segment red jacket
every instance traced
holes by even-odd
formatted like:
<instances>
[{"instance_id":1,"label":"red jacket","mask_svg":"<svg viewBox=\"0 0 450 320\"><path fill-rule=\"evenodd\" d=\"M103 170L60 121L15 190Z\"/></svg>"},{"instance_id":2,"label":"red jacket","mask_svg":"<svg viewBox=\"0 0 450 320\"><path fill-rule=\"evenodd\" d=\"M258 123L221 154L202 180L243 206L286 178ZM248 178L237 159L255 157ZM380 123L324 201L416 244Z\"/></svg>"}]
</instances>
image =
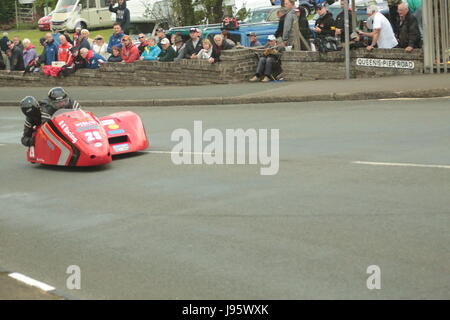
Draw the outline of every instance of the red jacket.
<instances>
[{"instance_id":1,"label":"red jacket","mask_svg":"<svg viewBox=\"0 0 450 320\"><path fill-rule=\"evenodd\" d=\"M122 49L121 53L122 61L127 63L131 63L139 59L140 56L138 48L132 43L130 43L129 47L123 46L122 45Z\"/></svg>"},{"instance_id":2,"label":"red jacket","mask_svg":"<svg viewBox=\"0 0 450 320\"><path fill-rule=\"evenodd\" d=\"M68 64L71 56L70 49L73 46L68 42L67 42L64 44L59 45L58 52L58 61L66 62L66 64Z\"/></svg>"}]
</instances>

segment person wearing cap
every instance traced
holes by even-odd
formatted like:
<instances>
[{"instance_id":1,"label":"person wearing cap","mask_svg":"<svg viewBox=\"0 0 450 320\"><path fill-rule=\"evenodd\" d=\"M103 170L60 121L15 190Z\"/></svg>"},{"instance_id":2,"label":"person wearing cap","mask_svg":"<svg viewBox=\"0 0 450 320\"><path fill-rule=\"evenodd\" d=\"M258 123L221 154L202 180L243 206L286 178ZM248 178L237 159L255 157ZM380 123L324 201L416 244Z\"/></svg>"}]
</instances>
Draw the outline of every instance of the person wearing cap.
<instances>
[{"instance_id":1,"label":"person wearing cap","mask_svg":"<svg viewBox=\"0 0 450 320\"><path fill-rule=\"evenodd\" d=\"M122 47L121 52L122 62L125 63L132 63L139 59L140 55L139 56L139 51L135 45L133 43L129 35L125 35L122 39Z\"/></svg>"},{"instance_id":2,"label":"person wearing cap","mask_svg":"<svg viewBox=\"0 0 450 320\"><path fill-rule=\"evenodd\" d=\"M261 46L261 44L257 39L256 34L255 32L251 32L246 35L249 37L249 41L250 47L256 47Z\"/></svg>"},{"instance_id":3,"label":"person wearing cap","mask_svg":"<svg viewBox=\"0 0 450 320\"><path fill-rule=\"evenodd\" d=\"M314 30L319 38L324 38L329 36L334 37L335 33L335 22L331 13L327 11L327 5L323 3L318 5L317 4L316 11L319 15L319 18L316 20Z\"/></svg>"},{"instance_id":4,"label":"person wearing cap","mask_svg":"<svg viewBox=\"0 0 450 320\"><path fill-rule=\"evenodd\" d=\"M9 62L9 70L12 71L23 71L25 70L23 57L23 53L21 49L15 45L13 41L8 41L7 46L8 44Z\"/></svg>"},{"instance_id":5,"label":"person wearing cap","mask_svg":"<svg viewBox=\"0 0 450 320\"><path fill-rule=\"evenodd\" d=\"M156 61L161 51L160 47L156 44L156 41L154 37L150 37L148 40L148 45L144 47L143 51L140 57L140 60L145 61Z\"/></svg>"},{"instance_id":6,"label":"person wearing cap","mask_svg":"<svg viewBox=\"0 0 450 320\"><path fill-rule=\"evenodd\" d=\"M103 36L99 35L97 35L94 39L94 41L92 47L93 52L98 54L103 57L107 60L108 59L110 55L107 51L107 45L104 40Z\"/></svg>"},{"instance_id":7,"label":"person wearing cap","mask_svg":"<svg viewBox=\"0 0 450 320\"><path fill-rule=\"evenodd\" d=\"M189 34L190 38L185 44L184 58L187 59L193 59L197 58L197 55L202 48L202 45L200 37L200 31L199 29L194 27L195 28L190 28Z\"/></svg>"},{"instance_id":8,"label":"person wearing cap","mask_svg":"<svg viewBox=\"0 0 450 320\"><path fill-rule=\"evenodd\" d=\"M294 10L295 0L286 0L284 1L285 7L288 11L285 16L283 28L282 39L283 40L285 45L290 46L292 46L294 39L294 33L293 31L294 21L298 20L298 17L296 15Z\"/></svg>"},{"instance_id":9,"label":"person wearing cap","mask_svg":"<svg viewBox=\"0 0 450 320\"><path fill-rule=\"evenodd\" d=\"M129 26L130 22L130 12L128 8L126 6L126 0L118 0L117 4L119 5L115 6L111 0L109 7L109 11L116 14L116 23L119 23L124 33L128 35Z\"/></svg>"},{"instance_id":10,"label":"person wearing cap","mask_svg":"<svg viewBox=\"0 0 450 320\"><path fill-rule=\"evenodd\" d=\"M158 61L163 62L172 62L177 57L177 53L175 51L172 47L169 40L165 38L160 41L161 47L161 51L158 57Z\"/></svg>"},{"instance_id":11,"label":"person wearing cap","mask_svg":"<svg viewBox=\"0 0 450 320\"><path fill-rule=\"evenodd\" d=\"M121 27L119 23L115 23L113 26L114 33L113 31L113 33L109 39L107 50L108 53L112 53L112 47L116 46L117 47L120 49L121 49L122 45L121 41L125 34L123 32Z\"/></svg>"},{"instance_id":12,"label":"person wearing cap","mask_svg":"<svg viewBox=\"0 0 450 320\"><path fill-rule=\"evenodd\" d=\"M275 35L269 35L267 39L267 43L264 47L264 52L259 58L258 63L255 74L250 80L250 82L254 82L258 81L267 82L274 80L273 72L275 68L281 69L279 62L282 54L285 50L285 46L277 46L276 39Z\"/></svg>"}]
</instances>

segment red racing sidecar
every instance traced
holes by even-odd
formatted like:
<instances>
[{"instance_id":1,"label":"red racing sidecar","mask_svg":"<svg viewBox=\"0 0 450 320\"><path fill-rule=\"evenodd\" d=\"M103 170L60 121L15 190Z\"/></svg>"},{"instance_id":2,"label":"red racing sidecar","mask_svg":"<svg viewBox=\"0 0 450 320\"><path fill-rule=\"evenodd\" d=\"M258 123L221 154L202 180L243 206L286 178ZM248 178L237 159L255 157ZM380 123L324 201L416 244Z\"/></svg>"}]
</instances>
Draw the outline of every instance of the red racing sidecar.
<instances>
[{"instance_id":1,"label":"red racing sidecar","mask_svg":"<svg viewBox=\"0 0 450 320\"><path fill-rule=\"evenodd\" d=\"M139 116L135 113L130 111L118 112L102 118L98 118L90 112L82 110L59 110L53 116L51 120L38 127L34 134L35 144L27 150L27 158L29 162L49 165L68 166L96 166L106 164L112 161L112 156L115 155L136 152L148 148L149 144L143 124Z\"/></svg>"}]
</instances>

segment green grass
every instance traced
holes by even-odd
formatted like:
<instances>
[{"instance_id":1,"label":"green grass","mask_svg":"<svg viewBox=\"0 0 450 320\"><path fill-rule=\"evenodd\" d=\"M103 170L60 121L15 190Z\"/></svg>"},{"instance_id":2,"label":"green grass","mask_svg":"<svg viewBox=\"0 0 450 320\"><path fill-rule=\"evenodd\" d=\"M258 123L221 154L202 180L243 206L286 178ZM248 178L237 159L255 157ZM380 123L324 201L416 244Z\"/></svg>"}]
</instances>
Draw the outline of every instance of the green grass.
<instances>
[{"instance_id":1,"label":"green grass","mask_svg":"<svg viewBox=\"0 0 450 320\"><path fill-rule=\"evenodd\" d=\"M8 31L8 36L10 40L15 36L19 36L20 39L29 38L32 44L36 46L38 50L36 51L40 52L42 47L39 46L39 39L44 36L49 31L40 31L36 28L37 29L26 29L17 31L13 29ZM112 28L108 28L106 29L99 29L90 31L89 38L94 39L97 35L101 35L104 37L106 44L109 40L109 38L113 32ZM0 35L4 32L1 30ZM70 33L70 34L72 38L72 33Z\"/></svg>"}]
</instances>

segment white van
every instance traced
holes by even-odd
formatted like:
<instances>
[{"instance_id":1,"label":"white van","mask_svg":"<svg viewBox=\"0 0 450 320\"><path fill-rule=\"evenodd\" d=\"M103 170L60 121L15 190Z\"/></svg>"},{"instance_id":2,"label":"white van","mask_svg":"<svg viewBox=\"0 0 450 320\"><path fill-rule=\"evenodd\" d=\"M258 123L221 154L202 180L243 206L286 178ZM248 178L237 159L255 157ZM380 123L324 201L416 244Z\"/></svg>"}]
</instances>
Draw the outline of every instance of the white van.
<instances>
[{"instance_id":1,"label":"white van","mask_svg":"<svg viewBox=\"0 0 450 320\"><path fill-rule=\"evenodd\" d=\"M130 28L136 33L145 32L143 33L151 32L156 24L168 28L170 24L171 16L170 0L127 0L126 4L130 12ZM112 15L112 19L115 20L116 16L113 12Z\"/></svg>"},{"instance_id":2,"label":"white van","mask_svg":"<svg viewBox=\"0 0 450 320\"><path fill-rule=\"evenodd\" d=\"M92 29L97 28L111 27L115 21L111 19L111 14L109 11L109 0L59 0L53 13L51 20L51 26L59 30L65 30L72 31L79 26L82 28Z\"/></svg>"}]
</instances>

